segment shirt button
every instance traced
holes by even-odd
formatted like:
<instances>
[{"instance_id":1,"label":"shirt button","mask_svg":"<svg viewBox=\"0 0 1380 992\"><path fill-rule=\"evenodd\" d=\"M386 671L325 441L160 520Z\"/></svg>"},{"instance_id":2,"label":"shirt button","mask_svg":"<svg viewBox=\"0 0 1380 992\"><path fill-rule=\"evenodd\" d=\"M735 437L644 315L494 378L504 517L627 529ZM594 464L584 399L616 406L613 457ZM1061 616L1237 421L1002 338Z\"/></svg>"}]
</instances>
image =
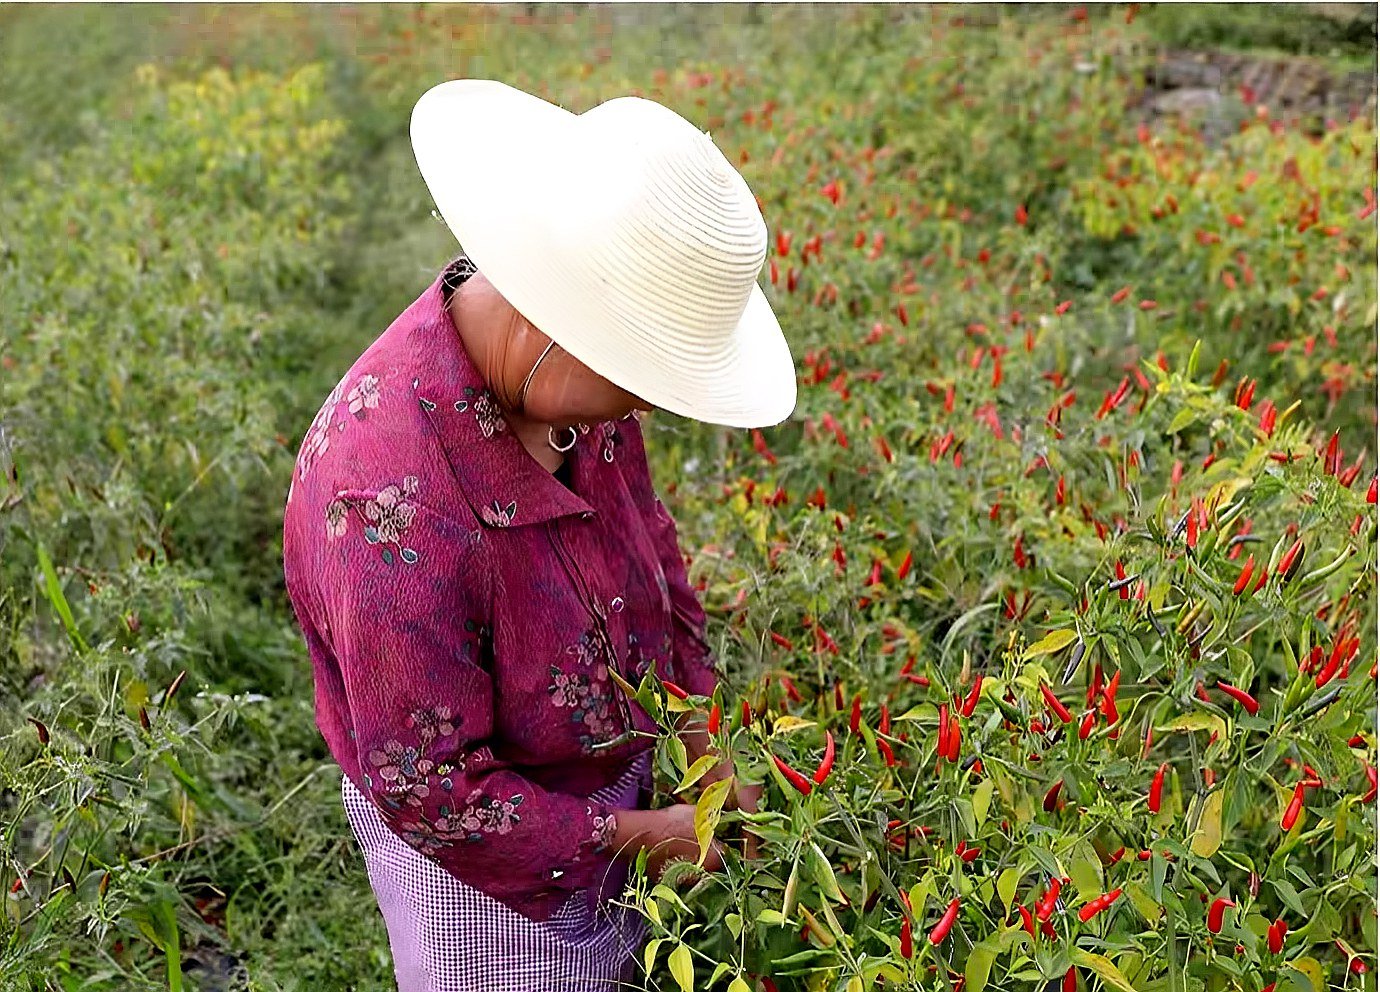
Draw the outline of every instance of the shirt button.
<instances>
[{"instance_id":1,"label":"shirt button","mask_svg":"<svg viewBox=\"0 0 1380 992\"><path fill-rule=\"evenodd\" d=\"M624 601L622 597L616 595L611 602L611 608L615 613L620 612L624 609Z\"/></svg>"}]
</instances>

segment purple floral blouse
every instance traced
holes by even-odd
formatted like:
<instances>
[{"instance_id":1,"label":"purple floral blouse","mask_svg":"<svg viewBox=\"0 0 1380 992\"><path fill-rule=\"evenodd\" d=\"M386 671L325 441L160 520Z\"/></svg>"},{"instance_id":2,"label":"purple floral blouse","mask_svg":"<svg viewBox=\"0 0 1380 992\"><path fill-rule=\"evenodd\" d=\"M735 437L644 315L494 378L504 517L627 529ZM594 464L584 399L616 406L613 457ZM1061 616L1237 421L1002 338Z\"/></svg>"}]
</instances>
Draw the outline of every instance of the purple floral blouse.
<instances>
[{"instance_id":1,"label":"purple floral blouse","mask_svg":"<svg viewBox=\"0 0 1380 992\"><path fill-rule=\"evenodd\" d=\"M704 635L704 612L687 580L674 523L652 488L638 416L596 424L565 454L569 487L542 466L513 435L462 344L442 297L449 266L367 349L326 399L301 445L285 507L284 564L287 589L314 668L316 722L332 754L353 783L378 806L389 828L461 880L534 920L545 920L571 892L594 885L612 857L615 811L586 797L617 779L635 755L650 747L654 723L609 678L611 666L634 684L650 666L694 692L711 694L718 680Z\"/></svg>"}]
</instances>

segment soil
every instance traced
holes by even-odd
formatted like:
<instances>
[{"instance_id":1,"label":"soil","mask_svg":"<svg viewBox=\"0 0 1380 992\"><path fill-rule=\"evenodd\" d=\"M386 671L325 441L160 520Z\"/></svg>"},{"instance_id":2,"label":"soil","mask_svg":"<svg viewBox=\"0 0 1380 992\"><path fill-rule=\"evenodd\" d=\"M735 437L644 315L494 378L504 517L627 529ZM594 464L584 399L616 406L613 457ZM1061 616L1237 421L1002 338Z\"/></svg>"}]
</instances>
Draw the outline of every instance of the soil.
<instances>
[{"instance_id":1,"label":"soil","mask_svg":"<svg viewBox=\"0 0 1380 992\"><path fill-rule=\"evenodd\" d=\"M1166 50L1146 72L1146 85L1135 104L1152 119L1184 115L1200 119L1205 135L1215 142L1234 132L1242 115L1263 104L1274 118L1296 121L1320 133L1327 120L1343 121L1360 116L1374 116L1376 109L1376 77L1374 71L1336 72L1318 58L1280 56L1268 57L1233 52Z\"/></svg>"}]
</instances>

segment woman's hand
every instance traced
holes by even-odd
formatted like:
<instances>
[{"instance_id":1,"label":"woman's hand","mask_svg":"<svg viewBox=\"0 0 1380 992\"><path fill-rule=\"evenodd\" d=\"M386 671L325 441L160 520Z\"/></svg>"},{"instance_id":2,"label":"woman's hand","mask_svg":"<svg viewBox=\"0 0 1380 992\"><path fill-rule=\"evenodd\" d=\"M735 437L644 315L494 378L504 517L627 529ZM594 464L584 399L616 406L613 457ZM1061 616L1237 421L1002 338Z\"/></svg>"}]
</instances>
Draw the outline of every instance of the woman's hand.
<instances>
[{"instance_id":1,"label":"woman's hand","mask_svg":"<svg viewBox=\"0 0 1380 992\"><path fill-rule=\"evenodd\" d=\"M647 865L652 877L659 878L667 862L676 858L697 862L699 858L699 844L694 827L695 806L687 803L677 803L668 807L655 810L618 810L615 815L616 823L614 846L625 859L632 861L643 848L649 849ZM702 867L708 871L719 871L723 866L723 847L716 841L712 841Z\"/></svg>"}]
</instances>

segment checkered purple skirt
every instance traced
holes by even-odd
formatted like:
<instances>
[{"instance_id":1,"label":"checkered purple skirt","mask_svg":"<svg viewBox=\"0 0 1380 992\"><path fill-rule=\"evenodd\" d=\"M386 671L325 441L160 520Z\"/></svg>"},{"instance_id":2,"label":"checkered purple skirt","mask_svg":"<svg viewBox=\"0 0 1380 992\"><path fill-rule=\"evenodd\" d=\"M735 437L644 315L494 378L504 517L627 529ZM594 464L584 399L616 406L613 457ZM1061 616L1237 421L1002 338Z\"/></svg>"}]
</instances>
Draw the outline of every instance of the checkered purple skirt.
<instances>
[{"instance_id":1,"label":"checkered purple skirt","mask_svg":"<svg viewBox=\"0 0 1380 992\"><path fill-rule=\"evenodd\" d=\"M454 877L398 837L386 825L374 804L342 775L342 802L365 859L369 879L387 927L399 992L609 992L632 983L638 956L647 936L646 922L640 915L610 903L623 889L628 870L619 860L600 886L576 892L548 920L535 923ZM650 755L646 751L635 759L618 781L590 797L618 808L638 808L650 783Z\"/></svg>"}]
</instances>

